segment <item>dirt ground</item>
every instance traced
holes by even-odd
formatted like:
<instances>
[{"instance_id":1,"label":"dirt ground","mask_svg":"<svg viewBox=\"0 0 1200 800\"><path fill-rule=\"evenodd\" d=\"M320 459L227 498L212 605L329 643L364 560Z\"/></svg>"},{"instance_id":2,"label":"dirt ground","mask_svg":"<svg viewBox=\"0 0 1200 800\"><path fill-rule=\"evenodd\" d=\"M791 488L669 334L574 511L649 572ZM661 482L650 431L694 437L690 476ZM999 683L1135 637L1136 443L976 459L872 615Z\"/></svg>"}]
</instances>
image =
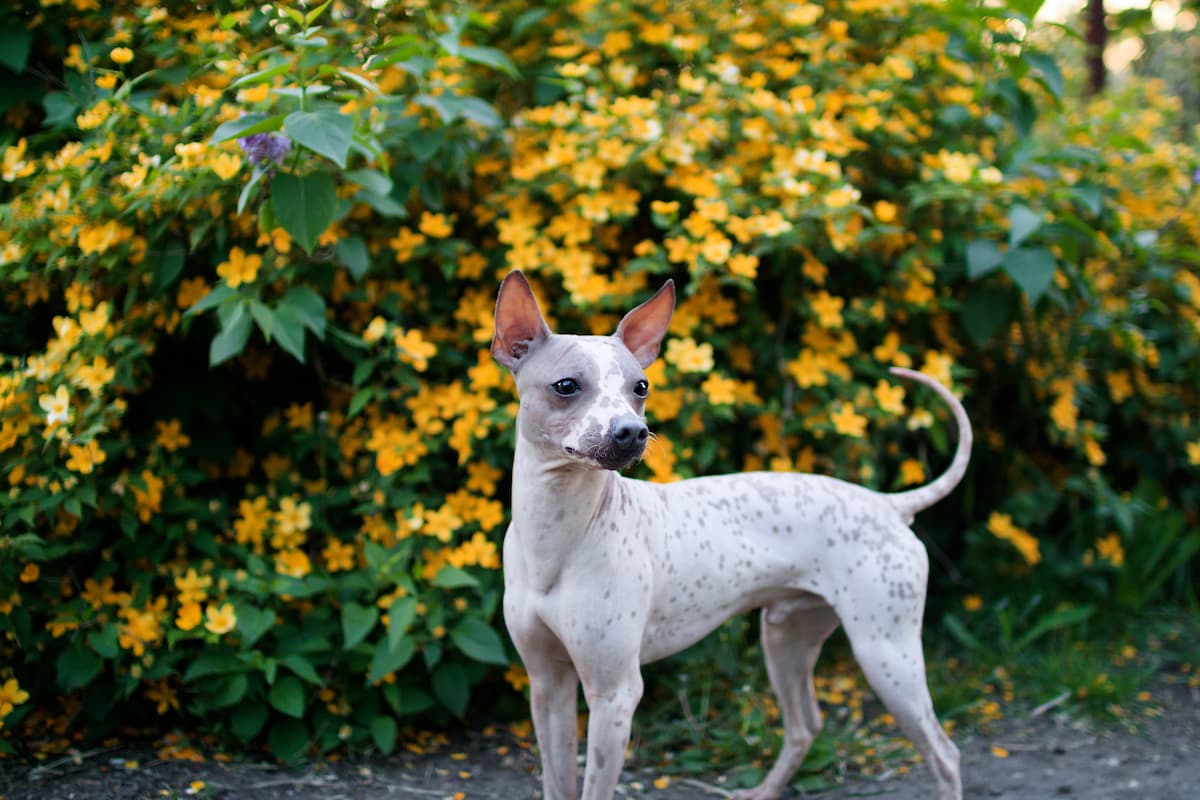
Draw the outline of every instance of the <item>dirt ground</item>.
<instances>
[{"instance_id":1,"label":"dirt ground","mask_svg":"<svg viewBox=\"0 0 1200 800\"><path fill-rule=\"evenodd\" d=\"M209 760L199 763L161 760L148 748L102 749L32 768L11 761L0 762L0 800L140 800L195 797L215 800L376 800L404 798L522 800L541 797L535 754L527 743L501 731L459 737L429 756L407 752L363 763L323 762L295 772L270 763ZM1134 733L1117 726L1097 726L1056 710L1036 716L1010 716L982 730L955 734L963 756L964 797L1033 800L1052 798L1187 800L1200 796L1200 691L1172 685L1161 692L1162 716L1140 722ZM891 800L923 800L932 796L932 785L923 766L907 774L868 778L833 775L834 788L810 796L826 798L882 797ZM728 797L719 777L675 778L662 788L662 772L636 768L626 771L617 797L676 800Z\"/></svg>"}]
</instances>

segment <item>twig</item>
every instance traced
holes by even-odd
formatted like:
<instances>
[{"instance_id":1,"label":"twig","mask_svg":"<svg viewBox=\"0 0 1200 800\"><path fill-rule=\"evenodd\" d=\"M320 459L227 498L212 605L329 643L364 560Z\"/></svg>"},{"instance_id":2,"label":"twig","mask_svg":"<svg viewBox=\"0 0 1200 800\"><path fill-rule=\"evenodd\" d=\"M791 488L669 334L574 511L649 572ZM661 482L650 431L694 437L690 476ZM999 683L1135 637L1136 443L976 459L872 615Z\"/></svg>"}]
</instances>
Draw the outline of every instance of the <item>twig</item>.
<instances>
[{"instance_id":1,"label":"twig","mask_svg":"<svg viewBox=\"0 0 1200 800\"><path fill-rule=\"evenodd\" d=\"M49 773L61 766L69 764L78 765L89 758L111 752L118 749L115 745L82 752L74 751L52 762L35 767L30 773L30 778L34 780L40 779L43 773Z\"/></svg>"},{"instance_id":2,"label":"twig","mask_svg":"<svg viewBox=\"0 0 1200 800\"><path fill-rule=\"evenodd\" d=\"M1035 718L1060 705L1071 697L1071 691L1064 691L1053 698L1038 706L1031 712L1030 717Z\"/></svg>"},{"instance_id":3,"label":"twig","mask_svg":"<svg viewBox=\"0 0 1200 800\"><path fill-rule=\"evenodd\" d=\"M722 798L729 798L733 797L733 793L727 790L703 782L692 778L681 778L676 782L681 783Z\"/></svg>"}]
</instances>

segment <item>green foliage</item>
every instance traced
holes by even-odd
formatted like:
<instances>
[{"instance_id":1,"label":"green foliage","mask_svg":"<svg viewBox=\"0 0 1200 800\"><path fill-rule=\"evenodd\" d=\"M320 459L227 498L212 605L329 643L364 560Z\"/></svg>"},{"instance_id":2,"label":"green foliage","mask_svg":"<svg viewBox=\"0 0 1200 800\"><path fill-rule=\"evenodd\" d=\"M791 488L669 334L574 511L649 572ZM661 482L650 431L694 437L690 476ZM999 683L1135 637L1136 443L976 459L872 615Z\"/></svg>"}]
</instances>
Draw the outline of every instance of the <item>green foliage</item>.
<instances>
[{"instance_id":1,"label":"green foliage","mask_svg":"<svg viewBox=\"0 0 1200 800\"><path fill-rule=\"evenodd\" d=\"M931 597L980 607L945 618L952 633L978 653L996 636L1013 654L1114 613L1197 599L1200 338L1200 223L1193 149L1158 138L1173 109L1154 88L1075 108L1070 79L1028 31L1029 4L764 3L734 15L722 4L621 3L539 6L505 4L473 12L442 3L381 10L336 1L315 7L201 3L178 15L134 4L56 15L24 1L1 11L4 133L0 216L0 443L3 730L45 749L61 749L60 720L82 737L121 723L204 724L233 740L267 747L285 762L335 748L393 750L404 724L516 700L524 678L499 624L499 560L515 409L512 383L487 353L496 280L512 267L527 270L558 329L608 334L623 311L670 276L683 288L664 357L650 370L655 444L637 474L655 481L756 467L828 472L886 490L921 483L941 468L953 446L943 407L888 381L888 365L915 365L964 392L980 441L964 491L921 518L920 530L941 558ZM713 678L700 697L732 687L742 647L702 646L676 663ZM752 748L766 747L774 720L763 706ZM713 641L743 642L743 622Z\"/></svg>"}]
</instances>

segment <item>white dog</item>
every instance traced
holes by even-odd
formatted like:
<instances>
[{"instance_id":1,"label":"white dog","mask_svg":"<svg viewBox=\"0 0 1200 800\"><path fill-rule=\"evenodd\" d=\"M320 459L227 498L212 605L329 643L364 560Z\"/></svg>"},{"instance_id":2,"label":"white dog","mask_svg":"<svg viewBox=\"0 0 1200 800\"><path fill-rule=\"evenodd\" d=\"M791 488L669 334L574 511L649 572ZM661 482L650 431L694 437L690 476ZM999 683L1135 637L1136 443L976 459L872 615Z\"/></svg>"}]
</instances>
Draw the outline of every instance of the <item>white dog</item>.
<instances>
[{"instance_id":1,"label":"white dog","mask_svg":"<svg viewBox=\"0 0 1200 800\"><path fill-rule=\"evenodd\" d=\"M649 389L643 370L656 358L675 304L672 283L624 317L613 336L570 336L551 333L523 274L513 271L499 287L492 353L515 374L520 399L512 492L512 521L504 541L505 620L530 678L532 715L542 759L544 798L558 800L577 797L577 690L581 684L590 709L583 800L611 800L626 756L634 710L642 694L641 664L672 655L697 641L733 615L761 607L761 627L768 672L782 711L786 737L777 761L762 784L739 797L769 800L783 792L822 725L811 674L822 644L840 622L867 679L931 768L940 800L961 799L958 750L938 724L926 685L921 633L928 569L927 551L908 528L914 514L946 496L960 481L970 456L971 432L964 408L948 390L923 374L894 368L894 373L931 386L951 408L959 430L958 448L947 473L920 489L888 495L828 477L782 473L751 473L693 479L662 485L624 478L617 471L641 458L648 436L643 410Z\"/></svg>"}]
</instances>

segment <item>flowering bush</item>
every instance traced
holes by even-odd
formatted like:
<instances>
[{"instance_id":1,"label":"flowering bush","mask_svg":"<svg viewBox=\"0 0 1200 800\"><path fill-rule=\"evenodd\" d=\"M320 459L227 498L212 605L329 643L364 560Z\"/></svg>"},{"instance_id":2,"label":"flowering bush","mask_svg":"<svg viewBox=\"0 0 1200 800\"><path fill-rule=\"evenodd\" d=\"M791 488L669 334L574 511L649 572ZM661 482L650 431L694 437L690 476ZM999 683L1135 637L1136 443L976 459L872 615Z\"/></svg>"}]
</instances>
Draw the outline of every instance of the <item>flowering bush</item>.
<instances>
[{"instance_id":1,"label":"flowering bush","mask_svg":"<svg viewBox=\"0 0 1200 800\"><path fill-rule=\"evenodd\" d=\"M511 268L527 270L561 330L611 332L621 312L670 275L685 287L663 358L651 368L650 418L658 437L638 473L654 481L736 469L818 470L887 489L922 483L940 469L949 444L945 409L887 378L888 365L914 365L963 391L981 439L965 489L922 521L922 531L955 567L936 578L935 596L993 601L1036 593L1116 608L1193 598L1200 530L1200 421L1195 417L1200 359L1200 204L1192 182L1196 151L1155 138L1171 101L1154 93L1058 112L1064 81L1054 61L1025 38L1017 10L866 0L819 5L771 0L732 12L725 3L583 2L534 8L508 3L457 15L435 2L379 11L341 2L309 7L197 4L181 17L146 2L52 14L27 1L3 13L19 44L0 67L32 79L49 69L56 81L7 103L0 265L4 320L0 439L7 493L0 497L0 627L5 633L0 699L3 728L50 750L119 721L202 719L224 735L266 744L282 759L338 747L392 749L403 717L464 713L480 688L524 684L498 623L499 557L515 407L512 381L487 355L496 280ZM949 616L960 637L982 627ZM1123 113L1145 107L1132 128Z\"/></svg>"}]
</instances>

